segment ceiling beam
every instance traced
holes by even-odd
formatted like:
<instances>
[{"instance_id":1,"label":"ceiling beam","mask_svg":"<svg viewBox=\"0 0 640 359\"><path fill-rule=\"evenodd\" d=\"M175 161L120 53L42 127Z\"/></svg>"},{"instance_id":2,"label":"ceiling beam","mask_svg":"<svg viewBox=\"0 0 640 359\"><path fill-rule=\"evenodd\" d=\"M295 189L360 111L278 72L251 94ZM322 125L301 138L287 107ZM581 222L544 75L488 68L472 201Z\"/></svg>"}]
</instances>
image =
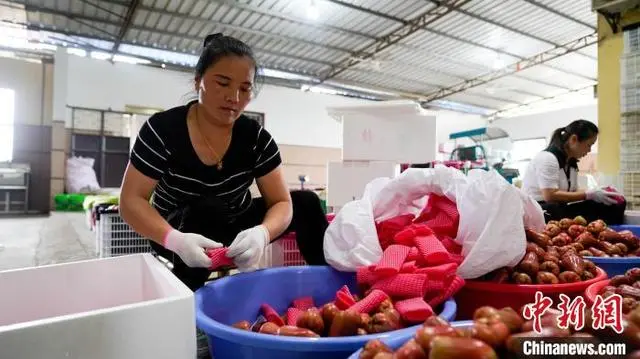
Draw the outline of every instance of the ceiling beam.
<instances>
[{"instance_id":1,"label":"ceiling beam","mask_svg":"<svg viewBox=\"0 0 640 359\"><path fill-rule=\"evenodd\" d=\"M409 21L387 14L370 9L360 6L347 2L339 0L326 0L326 1L354 10L378 17L393 21L402 23L404 25L408 25Z\"/></svg>"},{"instance_id":2,"label":"ceiling beam","mask_svg":"<svg viewBox=\"0 0 640 359\"><path fill-rule=\"evenodd\" d=\"M516 58L523 61L525 58L519 55L493 47L487 46L483 44L465 39L435 29L430 27L425 27L424 30L443 37L449 38L457 41L488 50L501 54L507 55ZM405 26L409 21L400 18L385 14L355 5L339 0L325 0L327 1L368 14L397 22ZM565 69L546 64L541 66L549 68L572 75L585 78L589 80L596 81L596 79Z\"/></svg>"},{"instance_id":3,"label":"ceiling beam","mask_svg":"<svg viewBox=\"0 0 640 359\"><path fill-rule=\"evenodd\" d=\"M496 111L487 116L493 121L501 117L499 115L504 113L515 109L529 106L533 104L552 99L567 95L571 93L579 92L593 87L595 85L590 85L582 87L576 89L572 89L562 93L549 96L534 100L522 105L518 105Z\"/></svg>"},{"instance_id":4,"label":"ceiling beam","mask_svg":"<svg viewBox=\"0 0 640 359\"><path fill-rule=\"evenodd\" d=\"M546 5L534 0L522 0L528 3L540 8L546 11L554 14L574 22L584 26L594 31L594 33L597 29L596 26L583 21L557 10L550 7L550 6Z\"/></svg>"},{"instance_id":5,"label":"ceiling beam","mask_svg":"<svg viewBox=\"0 0 640 359\"><path fill-rule=\"evenodd\" d=\"M271 33L244 28L240 26L230 24L222 23L199 17L182 15L161 13L164 15L171 16L175 18L213 25L233 31L243 32L243 33L261 36L292 43L297 43L312 46L343 53L351 54L351 49L330 45L285 35ZM76 14L51 8L29 4L23 0L14 1L24 5L27 11L34 11L62 16L72 19L77 20L98 21L120 27L120 23L105 19L99 19L80 14ZM153 12L155 9L140 5L137 10ZM154 32L160 32L155 28L150 28L145 31ZM130 29L139 28L131 26ZM91 25L83 24L87 26Z\"/></svg>"},{"instance_id":6,"label":"ceiling beam","mask_svg":"<svg viewBox=\"0 0 640 359\"><path fill-rule=\"evenodd\" d=\"M527 32L482 16L460 8L455 10L455 11L480 21L485 22L497 27L504 29L522 36L530 38L553 46L558 47L563 45L543 38L532 33ZM592 60L597 61L597 58L589 55L576 52L579 54ZM434 0L426 0L432 3L437 3L440 1Z\"/></svg>"},{"instance_id":7,"label":"ceiling beam","mask_svg":"<svg viewBox=\"0 0 640 359\"><path fill-rule=\"evenodd\" d=\"M374 39L375 37L369 34L344 28L337 26L327 24L323 24L312 21L293 15L276 11L247 3L242 3L232 0L209 0L209 3L223 4L234 8L243 10L283 21L286 21L312 28L317 30L338 32L344 34L367 39ZM158 8L152 8L159 13L165 13L172 16L174 14ZM190 11L185 14L190 14Z\"/></svg>"},{"instance_id":8,"label":"ceiling beam","mask_svg":"<svg viewBox=\"0 0 640 359\"><path fill-rule=\"evenodd\" d=\"M376 39L373 43L367 45L346 59L337 64L331 71L321 79L322 82L335 77L343 72L348 68L352 67L367 59L371 58L382 51L398 43L402 40L422 29L437 20L447 15L457 8L469 2L471 0L446 0L441 2L449 5L437 5L411 20L399 28L386 35Z\"/></svg>"},{"instance_id":9,"label":"ceiling beam","mask_svg":"<svg viewBox=\"0 0 640 359\"><path fill-rule=\"evenodd\" d=\"M122 25L116 38L111 51L114 55L119 49L120 44L126 35L131 25L134 16L137 9L140 4L139 0L131 0L126 12Z\"/></svg>"},{"instance_id":10,"label":"ceiling beam","mask_svg":"<svg viewBox=\"0 0 640 359\"><path fill-rule=\"evenodd\" d=\"M79 0L83 3L90 6L114 16L118 18L124 19L124 15L118 13L106 8L99 4L89 0ZM115 4L126 8L126 5L117 3Z\"/></svg>"},{"instance_id":11,"label":"ceiling beam","mask_svg":"<svg viewBox=\"0 0 640 359\"><path fill-rule=\"evenodd\" d=\"M236 31L248 34L262 36L284 41L308 45L344 53L351 53L352 50L343 47L326 44L301 38L261 31L248 28L228 23L224 23L201 17L182 14L163 12L158 9L146 6L140 6L139 10L158 13L162 15L170 16L177 19L193 21L193 22L204 23L221 27L231 31Z\"/></svg>"},{"instance_id":12,"label":"ceiling beam","mask_svg":"<svg viewBox=\"0 0 640 359\"><path fill-rule=\"evenodd\" d=\"M444 98L454 94L462 92L474 87L482 85L529 68L549 61L559 57L597 43L599 38L596 32L565 44L561 47L554 48L518 62L502 69L485 74L472 79L467 80L450 87L439 90L425 96L425 101L428 102Z\"/></svg>"}]
</instances>

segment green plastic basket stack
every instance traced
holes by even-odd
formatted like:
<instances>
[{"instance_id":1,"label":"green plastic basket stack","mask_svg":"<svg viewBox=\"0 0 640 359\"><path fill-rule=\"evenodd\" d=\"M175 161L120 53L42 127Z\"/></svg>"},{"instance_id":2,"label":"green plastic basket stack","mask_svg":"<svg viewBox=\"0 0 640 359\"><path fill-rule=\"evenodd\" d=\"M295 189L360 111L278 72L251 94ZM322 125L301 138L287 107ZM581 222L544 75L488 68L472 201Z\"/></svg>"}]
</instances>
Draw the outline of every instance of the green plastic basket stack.
<instances>
[{"instance_id":1,"label":"green plastic basket stack","mask_svg":"<svg viewBox=\"0 0 640 359\"><path fill-rule=\"evenodd\" d=\"M87 194L71 194L61 193L54 196L55 211L83 211L83 203Z\"/></svg>"}]
</instances>

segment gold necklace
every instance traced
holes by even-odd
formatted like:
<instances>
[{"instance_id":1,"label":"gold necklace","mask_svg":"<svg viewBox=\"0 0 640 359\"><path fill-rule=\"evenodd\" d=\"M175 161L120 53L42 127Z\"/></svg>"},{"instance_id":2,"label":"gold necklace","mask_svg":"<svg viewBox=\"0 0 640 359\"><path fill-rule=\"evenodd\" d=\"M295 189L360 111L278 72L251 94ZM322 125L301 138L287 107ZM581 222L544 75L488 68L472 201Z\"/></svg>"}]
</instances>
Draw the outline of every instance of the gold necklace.
<instances>
[{"instance_id":1,"label":"gold necklace","mask_svg":"<svg viewBox=\"0 0 640 359\"><path fill-rule=\"evenodd\" d=\"M217 163L215 164L218 170L222 170L223 166L223 161L222 156L219 155L213 148L204 134L200 125L198 113L198 105L196 105L195 110L196 124L202 138L209 149L214 155L214 159L217 159ZM227 141L230 142L230 139Z\"/></svg>"}]
</instances>

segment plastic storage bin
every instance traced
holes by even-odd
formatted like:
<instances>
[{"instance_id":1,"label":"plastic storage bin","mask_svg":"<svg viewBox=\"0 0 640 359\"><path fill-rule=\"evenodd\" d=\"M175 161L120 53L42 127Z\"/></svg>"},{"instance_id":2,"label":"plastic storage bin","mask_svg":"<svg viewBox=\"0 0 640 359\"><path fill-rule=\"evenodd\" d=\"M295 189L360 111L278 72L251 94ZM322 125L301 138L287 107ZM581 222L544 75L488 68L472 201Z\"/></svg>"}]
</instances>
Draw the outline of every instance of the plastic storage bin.
<instances>
[{"instance_id":1,"label":"plastic storage bin","mask_svg":"<svg viewBox=\"0 0 640 359\"><path fill-rule=\"evenodd\" d=\"M117 210L102 209L98 207L97 220L96 245L97 253L100 258L111 257L133 254L144 253L148 253L153 252L148 240L137 233L121 218Z\"/></svg>"},{"instance_id":2,"label":"plastic storage bin","mask_svg":"<svg viewBox=\"0 0 640 359\"><path fill-rule=\"evenodd\" d=\"M390 337L382 340L384 343L392 349L395 350L399 349L401 346L414 337L415 333L404 333L400 335ZM451 323L452 327L459 328L464 328L469 327L473 325L472 319L467 321L459 321ZM362 349L360 349L353 354L347 359L359 359Z\"/></svg>"},{"instance_id":3,"label":"plastic storage bin","mask_svg":"<svg viewBox=\"0 0 640 359\"><path fill-rule=\"evenodd\" d=\"M414 333L418 326L382 334L336 338L319 338L315 339L272 336L245 331L234 328L229 325L242 320L253 320L258 316L260 304L267 303L282 314L292 300L304 296L312 296L317 305L324 304L334 299L336 291L346 284L355 292L356 288L355 274L340 272L324 266L278 268L237 275L210 282L195 293L197 326L208 335L210 348L213 357L229 359L269 358L288 359L296 358L315 359L345 358L365 344L368 340L406 333ZM450 321L455 318L456 306L454 300L448 300L440 311L440 315Z\"/></svg>"},{"instance_id":4,"label":"plastic storage bin","mask_svg":"<svg viewBox=\"0 0 640 359\"><path fill-rule=\"evenodd\" d=\"M264 267L301 266L307 264L299 250L297 243L295 232L289 232L268 246L265 251L263 268ZM331 213L325 215L329 223L334 219L335 214Z\"/></svg>"},{"instance_id":5,"label":"plastic storage bin","mask_svg":"<svg viewBox=\"0 0 640 359\"><path fill-rule=\"evenodd\" d=\"M593 262L605 271L609 277L625 273L629 269L637 267L640 267L640 257L623 257L619 258L605 257L584 257ZM617 231L629 230L637 236L640 236L640 226L636 225L612 225L610 228Z\"/></svg>"},{"instance_id":6,"label":"plastic storage bin","mask_svg":"<svg viewBox=\"0 0 640 359\"><path fill-rule=\"evenodd\" d=\"M193 293L164 266L150 254L84 261L0 272L0 287L3 293L0 297L0 358L82 358L103 359L126 358L195 358L196 352Z\"/></svg>"},{"instance_id":7,"label":"plastic storage bin","mask_svg":"<svg viewBox=\"0 0 640 359\"><path fill-rule=\"evenodd\" d=\"M533 303L535 299L535 293L540 290L544 295L552 298L555 304L559 302L559 293L563 293L571 298L582 296L589 285L607 278L607 273L599 268L599 275L593 279L581 282L550 285L534 285L500 284L481 281L467 281L465 285L458 293L455 298L458 307L457 318L464 320L472 319L474 310L482 306L491 306L497 308L510 307L517 311L525 304Z\"/></svg>"},{"instance_id":8,"label":"plastic storage bin","mask_svg":"<svg viewBox=\"0 0 640 359\"><path fill-rule=\"evenodd\" d=\"M585 301L587 305L587 308L590 308L593 304L595 302L595 298L596 298L601 289L608 285L610 281L607 279L608 280L604 280L591 284L585 291L585 296L584 294Z\"/></svg>"},{"instance_id":9,"label":"plastic storage bin","mask_svg":"<svg viewBox=\"0 0 640 359\"><path fill-rule=\"evenodd\" d=\"M264 257L265 262L264 267L271 267L294 266L306 265L306 263L300 252L298 247L295 233L291 232L272 243L266 247Z\"/></svg>"}]
</instances>

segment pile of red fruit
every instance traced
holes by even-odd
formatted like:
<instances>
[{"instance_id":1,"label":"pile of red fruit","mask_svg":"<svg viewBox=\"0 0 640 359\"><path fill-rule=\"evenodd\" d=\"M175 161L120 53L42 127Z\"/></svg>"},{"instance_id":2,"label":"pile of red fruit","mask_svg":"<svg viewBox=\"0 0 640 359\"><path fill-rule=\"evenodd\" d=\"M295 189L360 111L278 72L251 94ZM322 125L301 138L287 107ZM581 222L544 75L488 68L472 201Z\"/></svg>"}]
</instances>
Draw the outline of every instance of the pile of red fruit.
<instances>
[{"instance_id":1,"label":"pile of red fruit","mask_svg":"<svg viewBox=\"0 0 640 359\"><path fill-rule=\"evenodd\" d=\"M631 231L626 230L618 232L612 229L608 228L606 223L600 219L587 224L586 220L580 216L573 219L566 218L559 221L552 221L548 222L544 231L540 233L531 230L527 230L527 240L536 244L546 250L553 247L559 250L563 248L571 249L581 256L612 257L637 256L640 255L640 239L634 235Z\"/></svg>"},{"instance_id":2,"label":"pile of red fruit","mask_svg":"<svg viewBox=\"0 0 640 359\"><path fill-rule=\"evenodd\" d=\"M305 297L294 300L283 315L278 314L270 305L264 303L261 307L261 313L265 320L252 326L248 321L242 321L232 325L236 328L246 330L252 330L259 333L286 336L309 337L338 337L382 333L403 328L406 324L394 306L398 308L398 303L393 303L385 293L379 290L373 290L364 298L360 299L349 291L348 287L344 286L336 294L335 300L317 308L312 297Z\"/></svg>"},{"instance_id":3,"label":"pile of red fruit","mask_svg":"<svg viewBox=\"0 0 640 359\"><path fill-rule=\"evenodd\" d=\"M526 285L533 284L549 284L572 283L594 279L598 274L598 269L594 263L579 256L575 251L567 247L559 247L549 246L546 251L542 247L530 241L527 245L526 254L515 268L503 267L489 273L479 279L499 283L503 283L522 284Z\"/></svg>"},{"instance_id":4,"label":"pile of red fruit","mask_svg":"<svg viewBox=\"0 0 640 359\"><path fill-rule=\"evenodd\" d=\"M623 275L616 275L610 279L608 285L602 288L599 292L603 299L615 294L622 296L622 311L626 314L637 308L640 303L640 268L631 268Z\"/></svg>"},{"instance_id":5,"label":"pile of red fruit","mask_svg":"<svg viewBox=\"0 0 640 359\"><path fill-rule=\"evenodd\" d=\"M623 334L616 334L610 326L603 329L593 329L593 316L589 308L585 312L584 326L578 331L572 324L563 329L559 325L560 312L554 309L547 310L541 318L542 329L539 333L533 330L534 320L526 321L522 315L510 308L497 309L490 307L481 307L474 312L473 324L463 328L455 328L439 317L430 317L416 332L414 337L395 350L391 349L380 340L369 341L360 353L359 359L392 359L401 358L424 359L466 359L479 358L486 359L509 358L526 358L523 342L530 339L550 343L593 343L597 349L599 343L626 344L627 358L640 358L640 307L622 319Z\"/></svg>"}]
</instances>

